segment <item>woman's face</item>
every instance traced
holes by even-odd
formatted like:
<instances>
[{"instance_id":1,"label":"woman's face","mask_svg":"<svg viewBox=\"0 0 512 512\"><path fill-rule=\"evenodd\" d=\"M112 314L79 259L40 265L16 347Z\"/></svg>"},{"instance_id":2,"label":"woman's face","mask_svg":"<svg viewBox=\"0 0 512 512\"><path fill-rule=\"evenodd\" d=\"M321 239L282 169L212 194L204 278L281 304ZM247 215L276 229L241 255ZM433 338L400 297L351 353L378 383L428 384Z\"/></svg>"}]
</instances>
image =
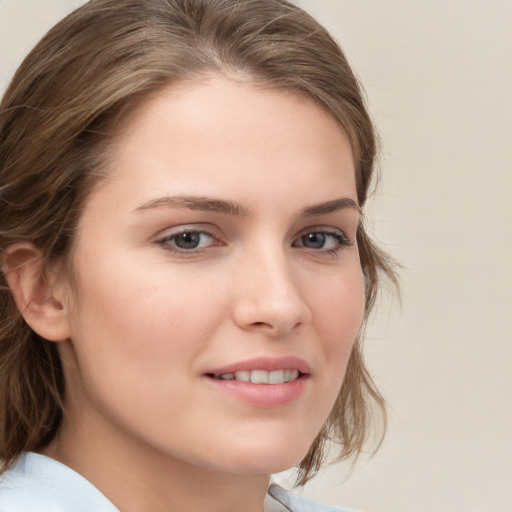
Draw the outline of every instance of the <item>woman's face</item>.
<instances>
[{"instance_id":1,"label":"woman's face","mask_svg":"<svg viewBox=\"0 0 512 512\"><path fill-rule=\"evenodd\" d=\"M169 87L147 101L127 122L115 145L110 176L92 192L81 217L73 257L75 301L68 304L70 340L61 344L68 388L69 415L63 427L71 438L80 428L94 433L82 448L94 451L99 438L104 446L141 450L166 456L171 461L236 473L272 473L300 462L329 414L342 382L349 356L362 320L364 293L356 237L359 216L352 155L347 137L330 115L313 101L290 93L260 89L250 84L213 77L200 83Z\"/></svg>"}]
</instances>

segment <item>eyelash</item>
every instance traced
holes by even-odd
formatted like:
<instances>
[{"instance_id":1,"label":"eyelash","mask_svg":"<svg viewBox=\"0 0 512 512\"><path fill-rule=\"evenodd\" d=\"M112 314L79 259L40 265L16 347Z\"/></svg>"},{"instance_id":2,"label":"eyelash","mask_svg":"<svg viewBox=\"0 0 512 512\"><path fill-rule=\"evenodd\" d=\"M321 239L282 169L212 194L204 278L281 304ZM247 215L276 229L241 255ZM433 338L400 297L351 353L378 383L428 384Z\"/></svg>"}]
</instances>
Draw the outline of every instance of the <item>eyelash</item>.
<instances>
[{"instance_id":1,"label":"eyelash","mask_svg":"<svg viewBox=\"0 0 512 512\"><path fill-rule=\"evenodd\" d=\"M207 231L196 229L183 229L183 230L164 237L155 241L165 250L180 256L193 256L212 247L216 246L225 245L219 241L217 237ZM203 235L210 238L215 242L204 247L187 249L179 248L175 243L177 238L187 234Z\"/></svg>"},{"instance_id":2,"label":"eyelash","mask_svg":"<svg viewBox=\"0 0 512 512\"><path fill-rule=\"evenodd\" d=\"M299 236L297 240L302 242L303 238L309 235L323 235L328 237L332 237L336 243L334 248L328 249L318 249L320 250L311 249L315 252L319 252L325 255L334 256L340 252L344 248L351 246L354 242L347 237L343 232L335 230L323 229L314 230L308 231L303 234ZM306 247L303 245L295 245L295 241L293 245L295 247Z\"/></svg>"},{"instance_id":3,"label":"eyelash","mask_svg":"<svg viewBox=\"0 0 512 512\"><path fill-rule=\"evenodd\" d=\"M183 229L183 230L156 240L156 243L162 247L163 249L179 256L194 256L212 247L225 245L215 236L207 231L196 229ZM292 247L303 247L317 253L329 256L334 256L339 253L342 249L350 246L355 243L342 232L337 230L321 229L314 229L304 232L293 242ZM176 242L177 238L187 234L202 235L210 238L215 242L204 247L185 249L176 246ZM309 235L323 235L327 237L331 237L335 242L335 247L328 249L315 249L305 247L303 238Z\"/></svg>"}]
</instances>

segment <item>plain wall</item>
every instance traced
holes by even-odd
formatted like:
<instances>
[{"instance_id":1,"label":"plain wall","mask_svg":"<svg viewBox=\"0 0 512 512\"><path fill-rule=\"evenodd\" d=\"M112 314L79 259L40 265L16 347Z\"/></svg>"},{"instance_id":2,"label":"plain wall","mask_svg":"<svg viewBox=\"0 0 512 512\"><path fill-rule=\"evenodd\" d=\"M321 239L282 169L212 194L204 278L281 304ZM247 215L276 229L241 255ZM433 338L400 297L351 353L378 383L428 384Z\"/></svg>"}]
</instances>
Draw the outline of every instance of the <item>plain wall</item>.
<instances>
[{"instance_id":1,"label":"plain wall","mask_svg":"<svg viewBox=\"0 0 512 512\"><path fill-rule=\"evenodd\" d=\"M361 460L349 478L349 466L333 466L304 489L303 493L323 501L369 512L512 512L512 271L511 225L512 221L512 4L511 0L300 0L300 4L326 25L340 42L367 90L369 105L383 140L382 179L377 197L370 206L376 237L404 266L402 273L403 303L400 311L390 300L384 301L367 339L367 358L375 379L388 400L390 417L387 437L376 457ZM0 88L1 92L23 56L53 23L81 2L67 0L0 0Z\"/></svg>"}]
</instances>

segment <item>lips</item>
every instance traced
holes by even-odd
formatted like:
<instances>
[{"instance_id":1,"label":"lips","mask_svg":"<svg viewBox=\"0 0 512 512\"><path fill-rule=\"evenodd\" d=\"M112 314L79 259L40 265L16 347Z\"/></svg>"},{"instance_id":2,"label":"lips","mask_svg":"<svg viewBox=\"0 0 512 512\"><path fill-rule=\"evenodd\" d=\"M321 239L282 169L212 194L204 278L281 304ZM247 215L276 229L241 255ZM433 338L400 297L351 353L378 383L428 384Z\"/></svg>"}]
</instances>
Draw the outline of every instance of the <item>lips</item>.
<instances>
[{"instance_id":1,"label":"lips","mask_svg":"<svg viewBox=\"0 0 512 512\"><path fill-rule=\"evenodd\" d=\"M214 388L251 404L264 407L273 407L285 405L298 399L304 391L310 375L310 368L304 360L294 357L284 357L280 358L260 358L242 361L208 371L204 375Z\"/></svg>"},{"instance_id":2,"label":"lips","mask_svg":"<svg viewBox=\"0 0 512 512\"><path fill-rule=\"evenodd\" d=\"M310 367L304 360L293 356L273 358L267 357L262 357L245 360L229 364L225 366L208 370L205 374L210 377L225 380L235 380L244 382L261 383L268 384L289 382L302 375L310 375Z\"/></svg>"}]
</instances>

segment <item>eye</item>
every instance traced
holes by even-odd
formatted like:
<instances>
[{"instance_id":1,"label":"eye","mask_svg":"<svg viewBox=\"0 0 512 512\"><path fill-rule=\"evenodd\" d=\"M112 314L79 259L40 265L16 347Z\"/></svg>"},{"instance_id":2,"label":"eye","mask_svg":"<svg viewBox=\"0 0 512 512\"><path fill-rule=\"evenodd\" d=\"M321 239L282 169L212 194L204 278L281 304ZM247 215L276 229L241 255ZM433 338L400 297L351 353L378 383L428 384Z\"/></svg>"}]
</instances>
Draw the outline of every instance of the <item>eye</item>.
<instances>
[{"instance_id":1,"label":"eye","mask_svg":"<svg viewBox=\"0 0 512 512\"><path fill-rule=\"evenodd\" d=\"M314 233L309 233L301 237L301 242L303 246L314 249L323 249L327 241L327 234L318 232L312 232Z\"/></svg>"},{"instance_id":2,"label":"eye","mask_svg":"<svg viewBox=\"0 0 512 512\"><path fill-rule=\"evenodd\" d=\"M293 244L294 247L305 247L305 248L321 252L334 253L346 246L352 245L352 243L341 231L333 230L314 230L306 233L300 236Z\"/></svg>"},{"instance_id":3,"label":"eye","mask_svg":"<svg viewBox=\"0 0 512 512\"><path fill-rule=\"evenodd\" d=\"M183 249L194 249L198 248L202 246L208 245L209 239L211 238L208 234L195 231L187 231L171 237L170 241L172 241L178 248Z\"/></svg>"},{"instance_id":4,"label":"eye","mask_svg":"<svg viewBox=\"0 0 512 512\"><path fill-rule=\"evenodd\" d=\"M179 253L192 252L216 245L222 245L210 233L203 231L188 229L164 237L158 240L157 243L167 250Z\"/></svg>"}]
</instances>

